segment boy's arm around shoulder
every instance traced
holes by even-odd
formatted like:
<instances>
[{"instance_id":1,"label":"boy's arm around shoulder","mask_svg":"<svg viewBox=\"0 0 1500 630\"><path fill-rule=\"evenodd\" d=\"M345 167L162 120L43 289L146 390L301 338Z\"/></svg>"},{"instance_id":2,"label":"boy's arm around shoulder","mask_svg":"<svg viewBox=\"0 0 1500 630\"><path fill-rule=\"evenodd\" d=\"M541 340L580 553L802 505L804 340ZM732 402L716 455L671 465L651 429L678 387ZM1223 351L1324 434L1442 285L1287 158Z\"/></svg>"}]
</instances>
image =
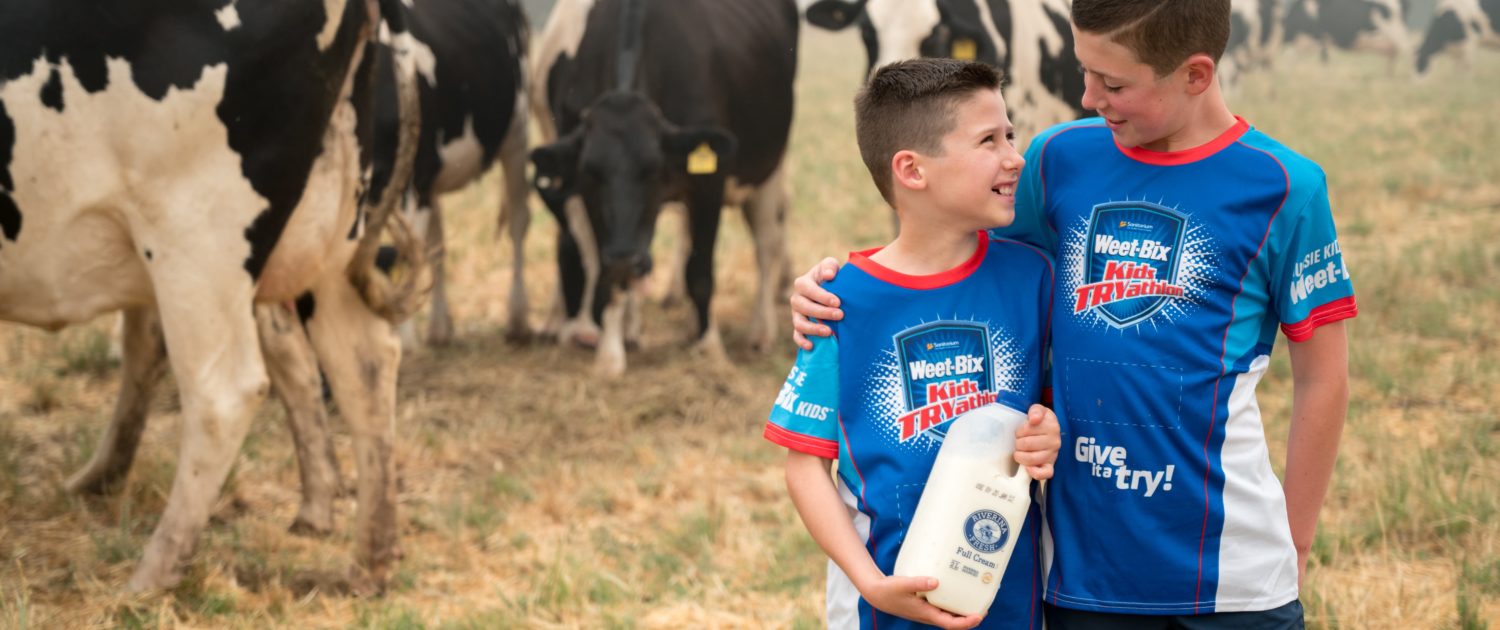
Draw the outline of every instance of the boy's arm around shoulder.
<instances>
[{"instance_id":1,"label":"boy's arm around shoulder","mask_svg":"<svg viewBox=\"0 0 1500 630\"><path fill-rule=\"evenodd\" d=\"M1309 339L1288 344L1293 374L1293 405L1287 451L1284 488L1291 534L1298 554L1300 586L1305 575L1306 561L1315 536L1318 518L1334 467L1349 398L1348 359L1348 342L1344 323L1340 321L1319 326Z\"/></svg>"}]
</instances>

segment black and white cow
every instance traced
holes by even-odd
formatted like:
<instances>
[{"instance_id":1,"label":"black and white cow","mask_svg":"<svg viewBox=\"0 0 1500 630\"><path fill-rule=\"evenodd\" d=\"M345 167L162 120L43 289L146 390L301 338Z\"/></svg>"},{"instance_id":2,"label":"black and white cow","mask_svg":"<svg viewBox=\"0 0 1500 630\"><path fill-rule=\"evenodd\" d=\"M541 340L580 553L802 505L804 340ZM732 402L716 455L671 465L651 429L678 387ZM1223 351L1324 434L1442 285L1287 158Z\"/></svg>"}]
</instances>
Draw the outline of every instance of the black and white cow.
<instances>
[{"instance_id":1,"label":"black and white cow","mask_svg":"<svg viewBox=\"0 0 1500 630\"><path fill-rule=\"evenodd\" d=\"M524 240L530 217L527 199L529 188L525 175L528 124L525 67L528 34L525 16L515 0L420 0L410 7L403 6L412 36L421 102L421 129L412 184L406 199L417 233L425 233L434 254L432 262L433 286L427 341L438 345L452 339L453 329L444 283L443 227L438 195L463 188L477 179L498 159L505 175L498 227L508 231L512 247L512 280L508 303L508 334L516 339L529 336L528 310L524 279ZM381 79L377 86L377 137L382 144L395 137L398 120L388 46L381 46ZM377 158L376 173L390 167ZM381 151L377 155L392 156L393 152Z\"/></svg>"},{"instance_id":2,"label":"black and white cow","mask_svg":"<svg viewBox=\"0 0 1500 630\"><path fill-rule=\"evenodd\" d=\"M356 587L380 588L396 556L395 486L392 453L396 374L401 350L389 323L414 309L421 290L387 284L370 263L396 197L376 190L404 188L411 171L416 127L406 126L387 182L367 177L372 159L370 65L362 65L381 14L392 20L400 77L414 76L405 30L390 0L272 3L205 0L164 3L122 0L105 7L86 0L11 0L0 12L0 319L54 330L124 308L126 386L115 416L145 404L133 382L154 379L167 356L180 393L184 419L176 477L163 515L127 587L136 591L167 587L177 582L269 382L261 345L296 344L323 368L360 453L355 560ZM118 472L122 451L133 452L139 424L112 425L73 487L85 487ZM292 338L268 328L298 296L316 309ZM403 111L416 107L415 81L407 79L400 91ZM420 278L421 249L404 242Z\"/></svg>"},{"instance_id":3,"label":"black and white cow","mask_svg":"<svg viewBox=\"0 0 1500 630\"><path fill-rule=\"evenodd\" d=\"M1269 68L1279 47L1281 3L1277 0L1231 0L1231 35L1219 63L1217 73L1222 89L1227 93L1234 93L1242 73L1259 68Z\"/></svg>"},{"instance_id":4,"label":"black and white cow","mask_svg":"<svg viewBox=\"0 0 1500 630\"><path fill-rule=\"evenodd\" d=\"M625 366L624 349L631 288L651 268L649 249L660 206L678 200L686 206L691 235L685 282L697 314L699 348L712 356L722 355L722 346L709 309L714 287L713 254L722 205L741 206L755 238L760 283L750 337L754 346L768 347L773 336L778 290L786 273L782 231L788 202L782 167L792 116L799 17L793 0L562 0L556 5L541 36L532 76L533 111L547 144L532 151L537 190L561 224L558 251L566 325L561 332L564 338L602 322L595 367L603 375L621 375Z\"/></svg>"},{"instance_id":5,"label":"black and white cow","mask_svg":"<svg viewBox=\"0 0 1500 630\"><path fill-rule=\"evenodd\" d=\"M819 0L808 5L805 14L810 24L835 31L858 22L867 51L868 71L895 61L923 56L981 60L1005 71L1005 99L1018 136L1025 142L1051 125L1090 115L1082 106L1084 86L1073 47L1069 0Z\"/></svg>"},{"instance_id":6,"label":"black and white cow","mask_svg":"<svg viewBox=\"0 0 1500 630\"><path fill-rule=\"evenodd\" d=\"M1418 75L1423 75L1429 70L1433 57L1448 51L1456 52L1465 63L1473 56L1477 47L1500 48L1500 0L1440 0L1436 8L1433 21L1429 24L1415 58L1415 67Z\"/></svg>"},{"instance_id":7,"label":"black and white cow","mask_svg":"<svg viewBox=\"0 0 1500 630\"><path fill-rule=\"evenodd\" d=\"M1409 12L1409 0L1290 0L1282 23L1283 43L1309 41L1318 48L1326 61L1329 48L1345 50L1375 52L1387 56L1393 67L1397 58L1409 53L1412 47L1411 37L1406 25L1406 16Z\"/></svg>"}]
</instances>

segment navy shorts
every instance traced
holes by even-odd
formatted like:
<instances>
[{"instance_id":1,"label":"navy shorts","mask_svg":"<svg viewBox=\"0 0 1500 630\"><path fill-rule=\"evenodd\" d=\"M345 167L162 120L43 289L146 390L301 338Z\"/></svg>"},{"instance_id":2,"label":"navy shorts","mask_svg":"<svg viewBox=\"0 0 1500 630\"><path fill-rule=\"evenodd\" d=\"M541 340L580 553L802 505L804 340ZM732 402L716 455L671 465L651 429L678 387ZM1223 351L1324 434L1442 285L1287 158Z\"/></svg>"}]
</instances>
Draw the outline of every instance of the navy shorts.
<instances>
[{"instance_id":1,"label":"navy shorts","mask_svg":"<svg viewBox=\"0 0 1500 630\"><path fill-rule=\"evenodd\" d=\"M1067 609L1045 604L1046 624L1052 630L1304 630L1303 609L1299 601L1295 600L1285 605L1267 611L1231 612L1196 615L1141 615L1118 613L1105 613Z\"/></svg>"}]
</instances>

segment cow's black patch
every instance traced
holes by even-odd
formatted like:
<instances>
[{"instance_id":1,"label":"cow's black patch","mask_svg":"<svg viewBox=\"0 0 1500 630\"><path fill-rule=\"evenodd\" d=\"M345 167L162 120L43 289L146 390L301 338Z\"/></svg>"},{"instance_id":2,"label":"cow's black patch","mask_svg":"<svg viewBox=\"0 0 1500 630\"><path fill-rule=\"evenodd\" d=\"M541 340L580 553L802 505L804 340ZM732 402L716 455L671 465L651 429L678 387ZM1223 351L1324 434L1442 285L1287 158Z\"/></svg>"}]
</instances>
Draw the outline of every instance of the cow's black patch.
<instances>
[{"instance_id":1,"label":"cow's black patch","mask_svg":"<svg viewBox=\"0 0 1500 630\"><path fill-rule=\"evenodd\" d=\"M311 292L301 294L295 301L296 311L300 321L305 324L313 317L316 311L316 302Z\"/></svg>"},{"instance_id":2,"label":"cow's black patch","mask_svg":"<svg viewBox=\"0 0 1500 630\"><path fill-rule=\"evenodd\" d=\"M346 3L344 16L325 16L341 23L328 50L319 52L315 37L325 22L322 3L237 3L242 25L227 35L231 41L299 70L279 73L251 72L231 62L224 96L217 113L228 129L230 147L242 155L242 169L254 189L270 203L244 232L252 247L243 267L257 280L304 191L313 162L322 151L322 134L337 100L364 23L364 3ZM301 19L290 19L286 12L298 13Z\"/></svg>"},{"instance_id":3,"label":"cow's black patch","mask_svg":"<svg viewBox=\"0 0 1500 630\"><path fill-rule=\"evenodd\" d=\"M1231 25L1230 30L1230 36L1225 48L1226 52L1234 51L1244 46L1249 39L1249 25L1243 17L1238 13L1231 13L1230 18Z\"/></svg>"},{"instance_id":4,"label":"cow's black patch","mask_svg":"<svg viewBox=\"0 0 1500 630\"><path fill-rule=\"evenodd\" d=\"M61 113L64 109L63 92L61 78L58 70L55 66L51 72L48 80L43 86L40 92L40 97L42 104Z\"/></svg>"},{"instance_id":5,"label":"cow's black patch","mask_svg":"<svg viewBox=\"0 0 1500 630\"><path fill-rule=\"evenodd\" d=\"M1276 18L1276 11L1278 0L1259 0L1257 6L1261 28L1259 42L1262 47L1270 44L1273 31L1273 25Z\"/></svg>"},{"instance_id":6,"label":"cow's black patch","mask_svg":"<svg viewBox=\"0 0 1500 630\"><path fill-rule=\"evenodd\" d=\"M1427 71L1433 57L1452 45L1463 41L1466 36L1465 30L1459 19L1453 11L1445 10L1436 17L1427 29L1420 47L1416 54L1416 69L1419 74Z\"/></svg>"},{"instance_id":7,"label":"cow's black patch","mask_svg":"<svg viewBox=\"0 0 1500 630\"><path fill-rule=\"evenodd\" d=\"M55 66L66 63L85 90L93 94L108 87L108 59L120 59L129 65L133 83L153 100L162 100L170 87L187 88L196 83L206 66L226 62L229 51L219 35L223 32L213 13L224 0L200 0L172 3L152 2L150 8L127 2L101 3L90 0L18 0L7 2L6 16L0 19L0 42L4 42L0 56L0 83L30 73L40 58Z\"/></svg>"},{"instance_id":8,"label":"cow's black patch","mask_svg":"<svg viewBox=\"0 0 1500 630\"><path fill-rule=\"evenodd\" d=\"M10 167L15 139L15 127L5 108L4 102L0 100L0 236L13 242L18 238L22 224L22 216L19 209L9 193L15 189Z\"/></svg>"},{"instance_id":9,"label":"cow's black patch","mask_svg":"<svg viewBox=\"0 0 1500 630\"><path fill-rule=\"evenodd\" d=\"M21 229L22 217L18 208L8 193L0 191L0 233L4 238L14 242L18 236Z\"/></svg>"},{"instance_id":10,"label":"cow's black patch","mask_svg":"<svg viewBox=\"0 0 1500 630\"><path fill-rule=\"evenodd\" d=\"M1054 55L1043 47L1041 51L1040 75L1046 91L1056 96L1069 106L1078 118L1088 114L1082 105L1082 97L1084 93L1084 85L1082 76L1078 70L1080 64L1074 52L1073 39L1069 15L1055 12L1049 7L1043 8L1055 31L1062 35L1063 43Z\"/></svg>"},{"instance_id":11,"label":"cow's black patch","mask_svg":"<svg viewBox=\"0 0 1500 630\"><path fill-rule=\"evenodd\" d=\"M16 136L16 131L13 120L8 114L4 102L0 100L0 190L7 191L15 191L15 185L10 170Z\"/></svg>"}]
</instances>

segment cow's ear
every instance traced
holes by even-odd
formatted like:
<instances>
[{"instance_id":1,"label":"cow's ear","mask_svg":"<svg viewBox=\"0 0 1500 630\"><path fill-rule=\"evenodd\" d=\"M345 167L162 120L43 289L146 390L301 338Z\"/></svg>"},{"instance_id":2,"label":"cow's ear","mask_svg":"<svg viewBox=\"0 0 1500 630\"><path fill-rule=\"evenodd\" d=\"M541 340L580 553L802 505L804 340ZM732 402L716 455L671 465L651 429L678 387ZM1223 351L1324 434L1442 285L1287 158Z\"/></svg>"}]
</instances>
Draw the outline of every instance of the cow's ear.
<instances>
[{"instance_id":1,"label":"cow's ear","mask_svg":"<svg viewBox=\"0 0 1500 630\"><path fill-rule=\"evenodd\" d=\"M574 192L578 158L582 142L582 135L578 129L556 142L537 147L530 152L530 159L534 167L532 183L539 195L549 207L560 208L563 201Z\"/></svg>"},{"instance_id":2,"label":"cow's ear","mask_svg":"<svg viewBox=\"0 0 1500 630\"><path fill-rule=\"evenodd\" d=\"M689 175L713 175L726 171L734 157L737 146L737 142L733 135L722 129L713 127L679 128L668 129L664 134L662 144L664 153L677 172Z\"/></svg>"},{"instance_id":3,"label":"cow's ear","mask_svg":"<svg viewBox=\"0 0 1500 630\"><path fill-rule=\"evenodd\" d=\"M836 31L846 28L855 21L864 9L865 0L819 0L808 6L805 12L805 17L810 24L827 30Z\"/></svg>"}]
</instances>

